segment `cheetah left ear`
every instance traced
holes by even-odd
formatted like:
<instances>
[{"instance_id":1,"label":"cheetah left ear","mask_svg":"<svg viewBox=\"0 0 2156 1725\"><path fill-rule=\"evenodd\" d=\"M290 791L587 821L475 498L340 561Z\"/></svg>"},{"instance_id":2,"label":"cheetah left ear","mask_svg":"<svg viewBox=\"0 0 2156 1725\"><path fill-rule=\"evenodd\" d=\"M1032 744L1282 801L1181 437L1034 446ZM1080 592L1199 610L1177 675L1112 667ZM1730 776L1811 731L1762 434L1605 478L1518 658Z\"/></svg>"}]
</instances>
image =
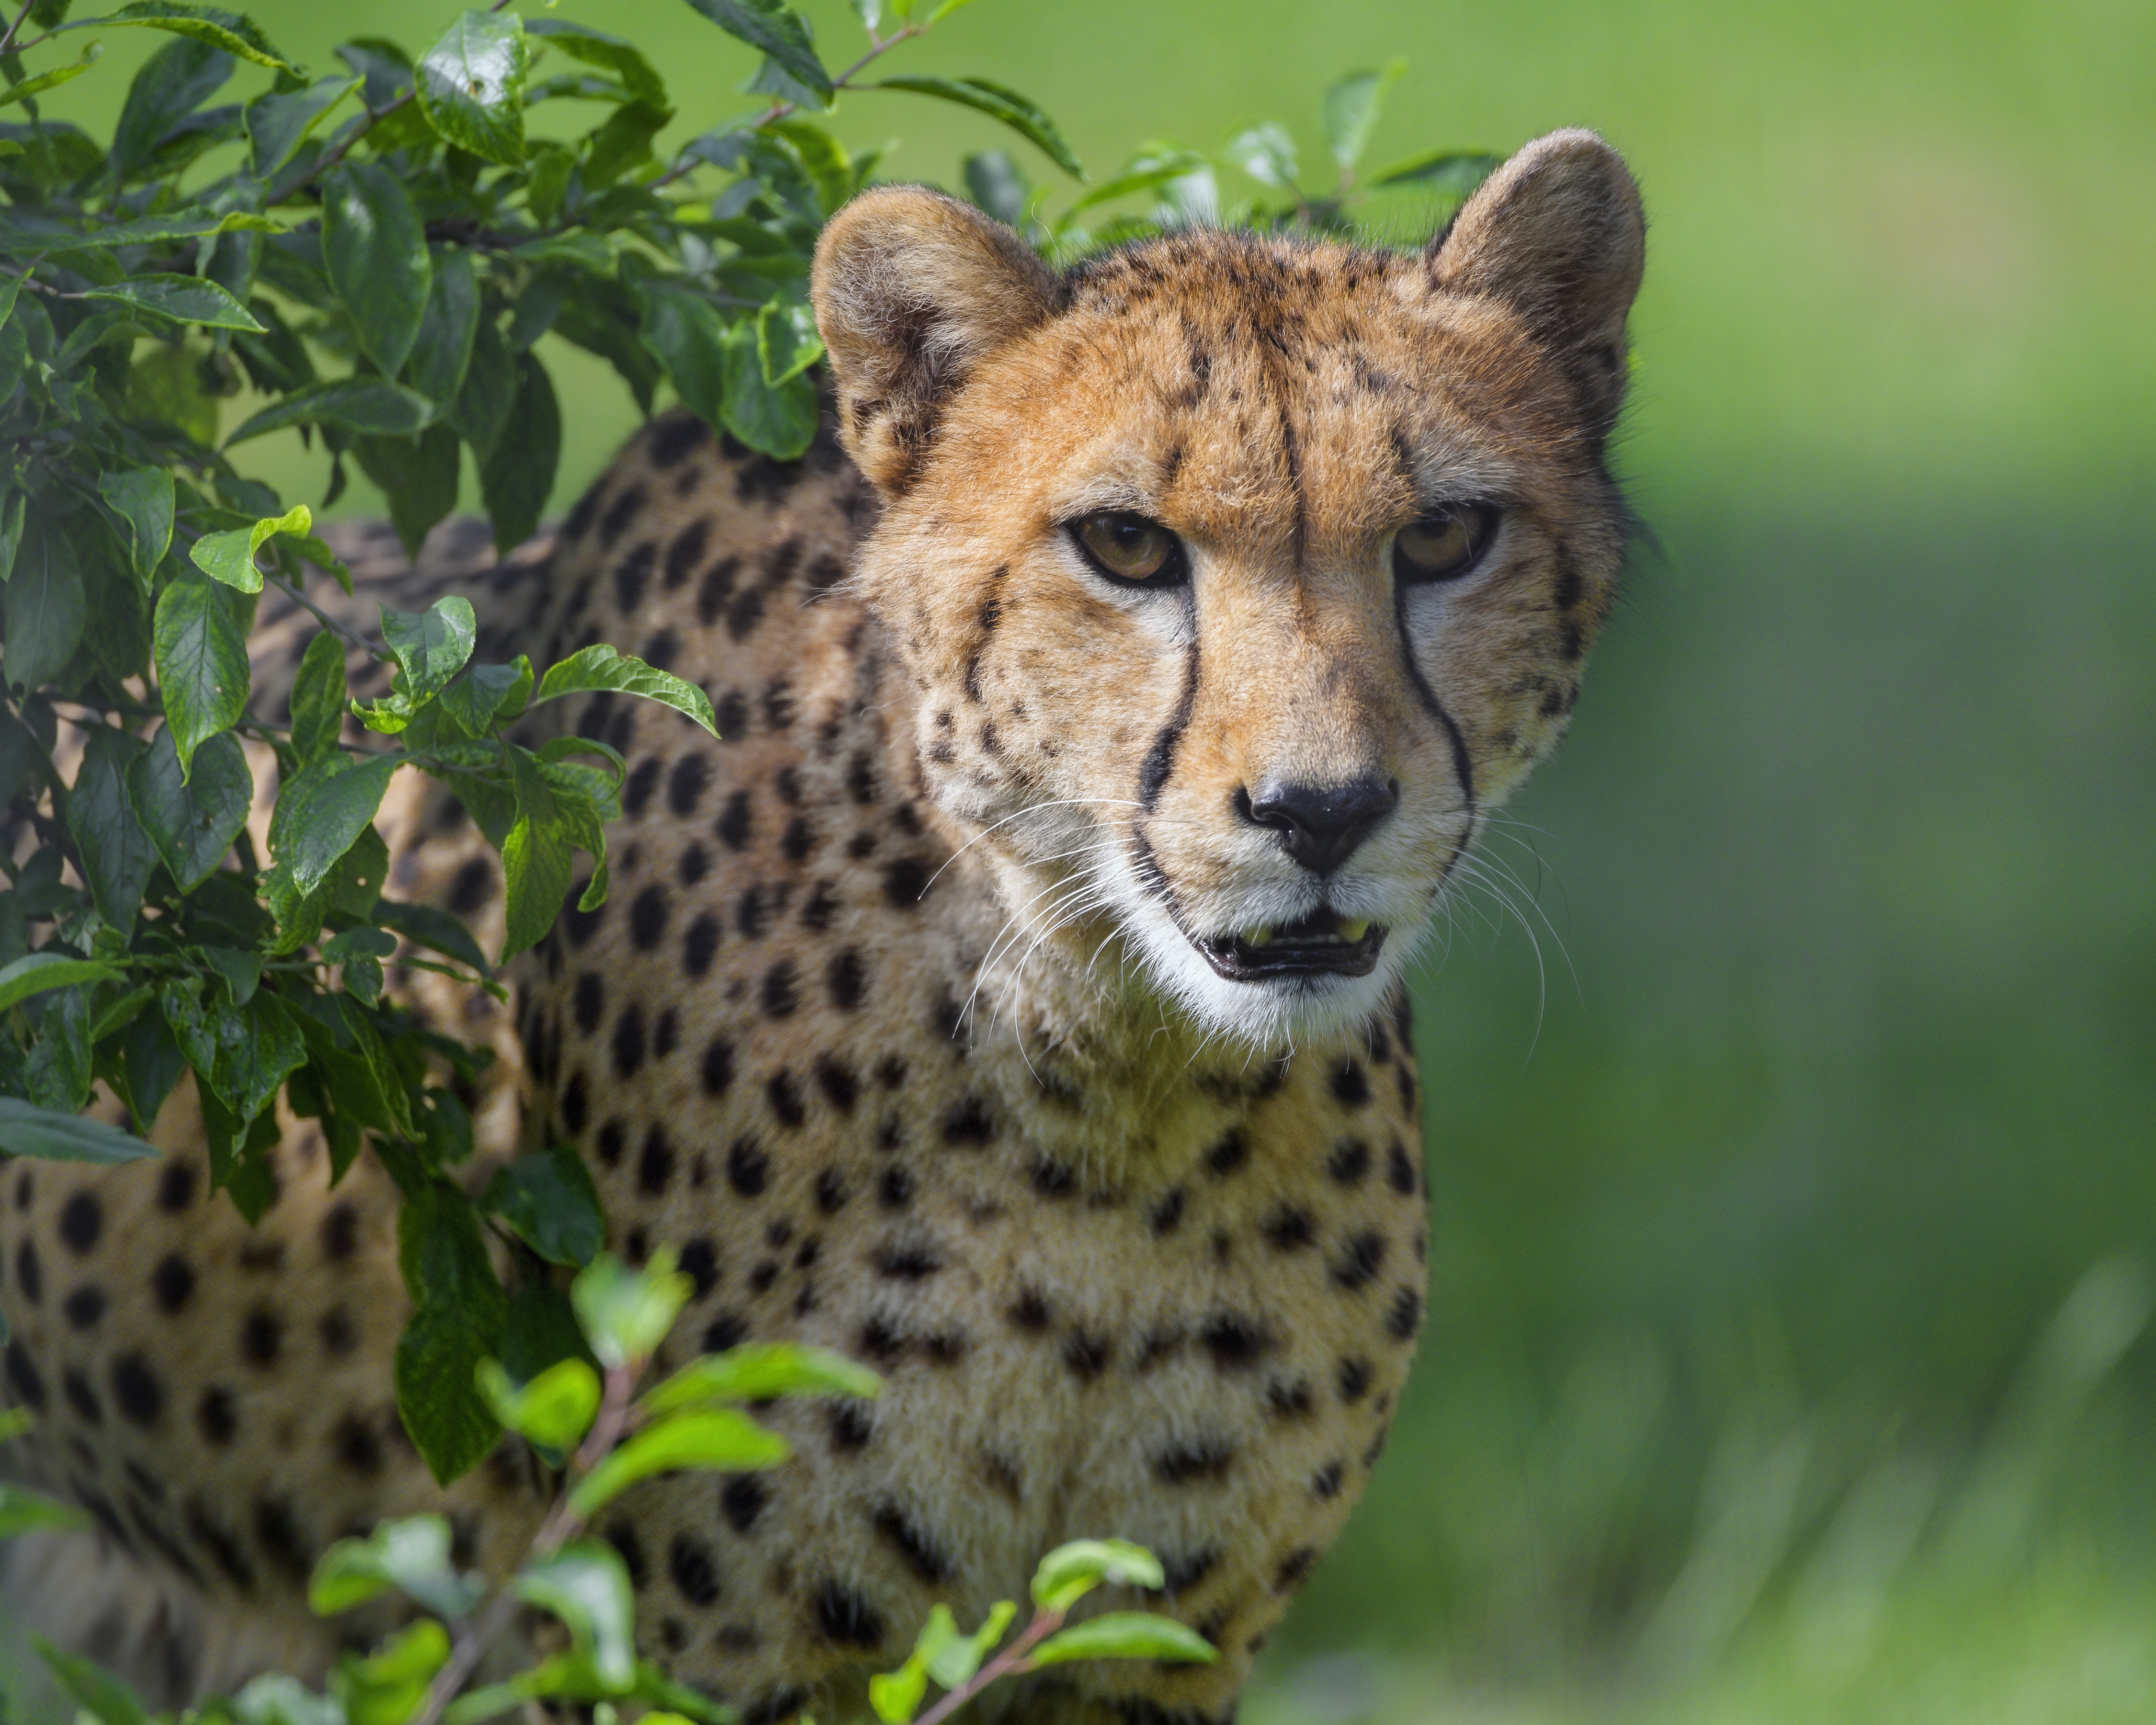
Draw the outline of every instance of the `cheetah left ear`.
<instances>
[{"instance_id":1,"label":"cheetah left ear","mask_svg":"<svg viewBox=\"0 0 2156 1725\"><path fill-rule=\"evenodd\" d=\"M1555 347L1605 428L1621 403L1625 377L1624 327L1643 274L1645 221L1637 187L1616 150L1592 131L1575 128L1548 135L1527 145L1481 185L1430 249L1434 283L1444 292L1502 300L1521 312L1538 336Z\"/></svg>"},{"instance_id":2,"label":"cheetah left ear","mask_svg":"<svg viewBox=\"0 0 2156 1725\"><path fill-rule=\"evenodd\" d=\"M930 448L942 407L988 353L1047 320L1057 304L1055 279L1014 232L954 198L917 187L877 187L854 199L829 220L817 245L811 281L812 302L838 389L841 436L849 453L880 490L893 496L909 488Z\"/></svg>"}]
</instances>

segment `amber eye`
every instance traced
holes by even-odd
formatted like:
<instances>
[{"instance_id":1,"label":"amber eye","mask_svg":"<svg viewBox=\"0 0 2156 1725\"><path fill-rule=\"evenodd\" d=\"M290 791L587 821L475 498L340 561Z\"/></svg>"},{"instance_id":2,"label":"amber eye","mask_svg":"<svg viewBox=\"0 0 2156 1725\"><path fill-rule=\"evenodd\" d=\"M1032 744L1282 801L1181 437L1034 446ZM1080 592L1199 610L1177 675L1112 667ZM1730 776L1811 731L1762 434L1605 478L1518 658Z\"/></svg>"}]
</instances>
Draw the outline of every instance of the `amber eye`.
<instances>
[{"instance_id":1,"label":"amber eye","mask_svg":"<svg viewBox=\"0 0 2156 1725\"><path fill-rule=\"evenodd\" d=\"M1181 544L1176 535L1158 523L1134 513L1103 511L1072 522L1070 531L1082 552L1099 572L1115 580L1155 587L1177 584L1187 572Z\"/></svg>"},{"instance_id":2,"label":"amber eye","mask_svg":"<svg viewBox=\"0 0 2156 1725\"><path fill-rule=\"evenodd\" d=\"M1464 575L1477 562L1493 536L1500 516L1496 509L1486 505L1449 506L1399 530L1394 542L1394 577L1401 584L1446 581Z\"/></svg>"}]
</instances>

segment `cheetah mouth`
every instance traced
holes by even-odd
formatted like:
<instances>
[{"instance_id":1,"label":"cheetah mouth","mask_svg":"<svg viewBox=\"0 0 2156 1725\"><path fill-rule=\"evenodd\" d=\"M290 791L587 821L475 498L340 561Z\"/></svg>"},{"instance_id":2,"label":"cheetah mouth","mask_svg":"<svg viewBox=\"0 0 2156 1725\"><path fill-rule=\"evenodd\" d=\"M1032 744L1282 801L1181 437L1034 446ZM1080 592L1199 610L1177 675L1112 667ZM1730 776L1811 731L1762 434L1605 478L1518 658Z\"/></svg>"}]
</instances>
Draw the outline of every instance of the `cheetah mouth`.
<instances>
[{"instance_id":1,"label":"cheetah mouth","mask_svg":"<svg viewBox=\"0 0 2156 1725\"><path fill-rule=\"evenodd\" d=\"M1331 910L1319 910L1290 923L1250 927L1221 937L1192 937L1193 943L1221 978L1235 982L1260 982L1317 975L1363 976L1372 973L1389 931L1366 920L1342 918Z\"/></svg>"}]
</instances>

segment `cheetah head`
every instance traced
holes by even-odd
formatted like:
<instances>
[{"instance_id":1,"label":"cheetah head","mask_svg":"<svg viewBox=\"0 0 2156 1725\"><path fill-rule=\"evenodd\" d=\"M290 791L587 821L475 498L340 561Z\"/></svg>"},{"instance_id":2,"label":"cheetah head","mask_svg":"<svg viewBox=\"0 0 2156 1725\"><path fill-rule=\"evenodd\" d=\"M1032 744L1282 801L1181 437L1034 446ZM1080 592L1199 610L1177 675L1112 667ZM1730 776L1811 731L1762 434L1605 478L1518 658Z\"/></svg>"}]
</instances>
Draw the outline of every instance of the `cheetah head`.
<instances>
[{"instance_id":1,"label":"cheetah head","mask_svg":"<svg viewBox=\"0 0 2156 1725\"><path fill-rule=\"evenodd\" d=\"M1419 254L1200 229L1116 249L1057 278L1011 233L957 201L915 187L867 192L829 223L815 258L813 298L839 392L842 437L886 504L858 561L855 587L887 626L915 691L918 751L930 793L997 870L1014 949L1088 952L1109 987L1143 987L1179 1002L1199 1027L1265 1048L1339 1033L1383 1008L1483 824L1562 733L1622 562L1628 518L1603 455L1625 389L1625 322L1642 272L1644 224L1635 187L1616 153L1579 130L1532 143L1481 187L1448 230Z\"/></svg>"}]
</instances>

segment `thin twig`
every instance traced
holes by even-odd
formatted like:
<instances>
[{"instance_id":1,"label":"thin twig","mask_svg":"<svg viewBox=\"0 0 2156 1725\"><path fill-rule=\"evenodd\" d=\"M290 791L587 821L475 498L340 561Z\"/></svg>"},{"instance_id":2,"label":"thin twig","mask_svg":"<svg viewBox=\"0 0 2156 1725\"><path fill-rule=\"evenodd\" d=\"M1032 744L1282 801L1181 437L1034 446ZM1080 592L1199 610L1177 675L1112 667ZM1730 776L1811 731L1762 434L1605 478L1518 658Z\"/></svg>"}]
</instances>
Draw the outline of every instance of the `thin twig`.
<instances>
[{"instance_id":1,"label":"thin twig","mask_svg":"<svg viewBox=\"0 0 2156 1725\"><path fill-rule=\"evenodd\" d=\"M939 1725L941 1722L995 1681L1006 1675L1016 1674L1025 1669L1033 1647L1062 1625L1067 1614L1064 1611L1039 1612L1012 1645L988 1662L965 1683L947 1693L941 1701L916 1720L914 1725Z\"/></svg>"},{"instance_id":2,"label":"thin twig","mask_svg":"<svg viewBox=\"0 0 2156 1725\"><path fill-rule=\"evenodd\" d=\"M0 54L3 54L15 50L16 39L34 4L36 0L24 0L23 4L3 36L0 36Z\"/></svg>"},{"instance_id":3,"label":"thin twig","mask_svg":"<svg viewBox=\"0 0 2156 1725\"><path fill-rule=\"evenodd\" d=\"M266 579L315 616L322 625L349 644L367 653L372 658L387 662L394 662L393 655L338 621L306 597L303 592L275 572L265 572Z\"/></svg>"}]
</instances>

